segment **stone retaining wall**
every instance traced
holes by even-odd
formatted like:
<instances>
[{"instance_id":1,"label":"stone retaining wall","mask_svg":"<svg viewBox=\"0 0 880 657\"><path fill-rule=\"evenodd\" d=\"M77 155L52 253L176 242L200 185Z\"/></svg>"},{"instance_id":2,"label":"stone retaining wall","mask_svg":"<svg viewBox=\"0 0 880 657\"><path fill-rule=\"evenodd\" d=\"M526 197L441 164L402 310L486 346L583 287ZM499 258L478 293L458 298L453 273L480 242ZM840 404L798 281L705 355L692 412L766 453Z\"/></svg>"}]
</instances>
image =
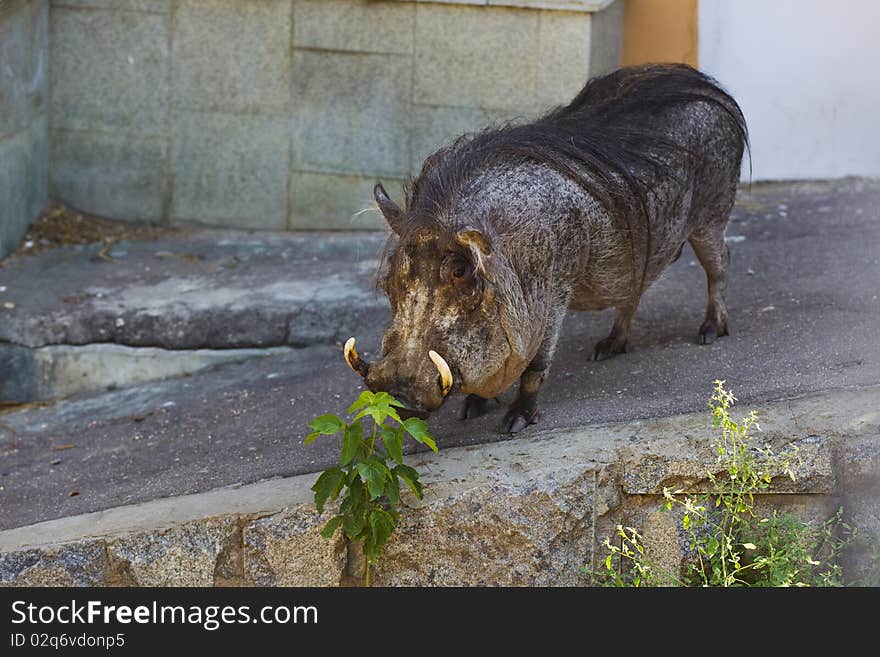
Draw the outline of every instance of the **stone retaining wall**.
<instances>
[{"instance_id":1,"label":"stone retaining wall","mask_svg":"<svg viewBox=\"0 0 880 657\"><path fill-rule=\"evenodd\" d=\"M29 225L40 213L48 194L48 142L49 18L49 0L0 0L0 259L15 249Z\"/></svg>"}]
</instances>

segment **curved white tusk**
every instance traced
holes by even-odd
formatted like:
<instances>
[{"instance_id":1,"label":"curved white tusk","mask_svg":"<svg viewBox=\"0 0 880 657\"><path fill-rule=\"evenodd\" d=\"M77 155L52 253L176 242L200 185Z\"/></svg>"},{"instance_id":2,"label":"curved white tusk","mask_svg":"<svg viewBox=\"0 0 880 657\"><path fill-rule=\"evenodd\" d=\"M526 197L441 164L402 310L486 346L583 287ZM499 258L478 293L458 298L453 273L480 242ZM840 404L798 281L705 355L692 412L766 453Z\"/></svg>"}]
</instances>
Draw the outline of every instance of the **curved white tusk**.
<instances>
[{"instance_id":1,"label":"curved white tusk","mask_svg":"<svg viewBox=\"0 0 880 657\"><path fill-rule=\"evenodd\" d=\"M431 360L438 370L440 374L441 382L441 390L444 397L448 395L453 383L453 379L451 371L447 363L437 352L430 350L428 354Z\"/></svg>"},{"instance_id":2,"label":"curved white tusk","mask_svg":"<svg viewBox=\"0 0 880 657\"><path fill-rule=\"evenodd\" d=\"M353 371L362 376L364 376L363 370L364 366L362 361L355 347L355 338L351 337L346 342L344 346L344 356L347 363Z\"/></svg>"}]
</instances>

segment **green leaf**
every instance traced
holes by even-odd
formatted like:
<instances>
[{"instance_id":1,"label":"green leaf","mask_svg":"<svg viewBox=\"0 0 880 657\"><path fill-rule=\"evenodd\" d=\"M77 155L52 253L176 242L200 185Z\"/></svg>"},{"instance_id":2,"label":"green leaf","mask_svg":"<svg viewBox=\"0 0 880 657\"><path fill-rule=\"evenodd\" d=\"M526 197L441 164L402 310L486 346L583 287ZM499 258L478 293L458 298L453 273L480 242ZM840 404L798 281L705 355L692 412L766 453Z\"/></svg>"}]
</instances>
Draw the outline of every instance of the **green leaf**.
<instances>
[{"instance_id":1,"label":"green leaf","mask_svg":"<svg viewBox=\"0 0 880 657\"><path fill-rule=\"evenodd\" d=\"M417 471L408 466L402 464L396 466L392 472L405 482L412 491L416 498L420 500L423 499L423 491L421 483L419 481L419 475Z\"/></svg>"},{"instance_id":2,"label":"green leaf","mask_svg":"<svg viewBox=\"0 0 880 657\"><path fill-rule=\"evenodd\" d=\"M374 394L371 391L367 390L361 393L356 401L348 408L347 412L350 414L366 406L373 404L375 400Z\"/></svg>"},{"instance_id":3,"label":"green leaf","mask_svg":"<svg viewBox=\"0 0 880 657\"><path fill-rule=\"evenodd\" d=\"M405 405L386 392L380 392L375 394L374 400L373 404L380 405L394 406L402 408L406 406Z\"/></svg>"},{"instance_id":4,"label":"green leaf","mask_svg":"<svg viewBox=\"0 0 880 657\"><path fill-rule=\"evenodd\" d=\"M334 435L344 428L345 424L335 415L331 414L325 414L314 419L307 425L317 433L323 435Z\"/></svg>"},{"instance_id":5,"label":"green leaf","mask_svg":"<svg viewBox=\"0 0 880 657\"><path fill-rule=\"evenodd\" d=\"M331 518L321 531L322 536L327 539L331 538L337 529L342 523L345 517L338 515Z\"/></svg>"},{"instance_id":6,"label":"green leaf","mask_svg":"<svg viewBox=\"0 0 880 657\"><path fill-rule=\"evenodd\" d=\"M382 440L387 453L392 459L398 463L402 463L403 458L402 449L402 436L399 431L396 431L384 425L381 429Z\"/></svg>"},{"instance_id":7,"label":"green leaf","mask_svg":"<svg viewBox=\"0 0 880 657\"><path fill-rule=\"evenodd\" d=\"M377 465L377 461L371 459L369 461L358 463L357 468L361 476L366 480L371 499L376 499L381 496L384 490L386 479L386 473Z\"/></svg>"},{"instance_id":8,"label":"green leaf","mask_svg":"<svg viewBox=\"0 0 880 657\"><path fill-rule=\"evenodd\" d=\"M394 408L385 404L374 404L366 407L357 414L354 419L357 420L367 415L371 416L377 425L381 425L388 416L400 423L402 423L402 421Z\"/></svg>"},{"instance_id":9,"label":"green leaf","mask_svg":"<svg viewBox=\"0 0 880 657\"><path fill-rule=\"evenodd\" d=\"M370 514L370 525L372 532L372 541L371 552L374 560L377 559L388 539L394 531L396 525L393 517L383 509L375 508Z\"/></svg>"},{"instance_id":10,"label":"green leaf","mask_svg":"<svg viewBox=\"0 0 880 657\"><path fill-rule=\"evenodd\" d=\"M757 546L753 543L749 542L742 544L745 549L750 550L756 550Z\"/></svg>"},{"instance_id":11,"label":"green leaf","mask_svg":"<svg viewBox=\"0 0 880 657\"><path fill-rule=\"evenodd\" d=\"M309 434L308 435L304 441L304 445L308 446L309 445L321 434L317 432L313 432Z\"/></svg>"},{"instance_id":12,"label":"green leaf","mask_svg":"<svg viewBox=\"0 0 880 657\"><path fill-rule=\"evenodd\" d=\"M384 493L391 505L395 506L399 503L400 495L398 478L396 476L392 476L386 481Z\"/></svg>"},{"instance_id":13,"label":"green leaf","mask_svg":"<svg viewBox=\"0 0 880 657\"><path fill-rule=\"evenodd\" d=\"M344 466L349 464L353 460L357 453L358 446L359 446L363 430L363 424L359 422L355 422L345 428L341 455L340 464Z\"/></svg>"},{"instance_id":14,"label":"green leaf","mask_svg":"<svg viewBox=\"0 0 880 657\"><path fill-rule=\"evenodd\" d=\"M346 535L349 540L356 540L359 536L365 527L367 522L367 505L360 505L344 516L343 521L343 527Z\"/></svg>"},{"instance_id":15,"label":"green leaf","mask_svg":"<svg viewBox=\"0 0 880 657\"><path fill-rule=\"evenodd\" d=\"M435 452L438 451L436 443L429 433L427 424L423 420L413 417L408 419L402 424L407 432L417 441L426 445Z\"/></svg>"},{"instance_id":16,"label":"green leaf","mask_svg":"<svg viewBox=\"0 0 880 657\"><path fill-rule=\"evenodd\" d=\"M338 468L330 468L321 473L321 474L311 488L315 495L315 504L319 513L323 513L324 506L328 498L336 499L343 486L345 478L345 473Z\"/></svg>"}]
</instances>

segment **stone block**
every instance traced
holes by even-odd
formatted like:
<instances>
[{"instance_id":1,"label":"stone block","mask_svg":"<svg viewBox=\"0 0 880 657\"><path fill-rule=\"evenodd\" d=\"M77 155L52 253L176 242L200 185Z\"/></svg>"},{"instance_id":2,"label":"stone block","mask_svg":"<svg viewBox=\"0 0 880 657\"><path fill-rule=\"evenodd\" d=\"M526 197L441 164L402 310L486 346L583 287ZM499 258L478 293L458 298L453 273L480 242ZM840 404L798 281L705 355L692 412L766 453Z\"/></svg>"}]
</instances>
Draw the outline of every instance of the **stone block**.
<instances>
[{"instance_id":1,"label":"stone block","mask_svg":"<svg viewBox=\"0 0 880 657\"><path fill-rule=\"evenodd\" d=\"M495 585L518 586L564 586L585 585L589 579L585 568L592 560L593 521L596 501L595 472L590 468L575 467L537 476L480 485L454 494L429 500L416 511L404 514L399 527L388 543L385 554L375 567L373 581L377 586L474 586Z\"/></svg>"},{"instance_id":2,"label":"stone block","mask_svg":"<svg viewBox=\"0 0 880 657\"><path fill-rule=\"evenodd\" d=\"M568 103L582 88L588 79L590 71L590 52L592 15L584 13L541 11L538 32L538 53L536 63L537 70L536 101L548 107Z\"/></svg>"},{"instance_id":3,"label":"stone block","mask_svg":"<svg viewBox=\"0 0 880 657\"><path fill-rule=\"evenodd\" d=\"M856 530L856 535L846 550L844 556L844 567L847 581L860 586L880 586L880 477L872 485L850 490L844 499L844 521Z\"/></svg>"},{"instance_id":4,"label":"stone block","mask_svg":"<svg viewBox=\"0 0 880 657\"><path fill-rule=\"evenodd\" d=\"M172 0L51 0L52 7L68 8L72 7L90 9L112 9L124 11L134 11L152 13L169 13Z\"/></svg>"},{"instance_id":5,"label":"stone block","mask_svg":"<svg viewBox=\"0 0 880 657\"><path fill-rule=\"evenodd\" d=\"M342 51L407 54L412 53L415 15L415 4L372 0L294 0L293 43L296 48L309 48Z\"/></svg>"},{"instance_id":6,"label":"stone block","mask_svg":"<svg viewBox=\"0 0 880 657\"><path fill-rule=\"evenodd\" d=\"M95 540L85 540L54 547L36 548L4 553L0 553L0 586L33 587L68 587L72 586L85 587L100 586L104 584L106 573L103 542Z\"/></svg>"},{"instance_id":7,"label":"stone block","mask_svg":"<svg viewBox=\"0 0 880 657\"><path fill-rule=\"evenodd\" d=\"M23 403L35 398L38 387L36 379L36 365L33 350L28 348L12 344L0 344L0 401L5 402ZM5 430L0 435L5 435Z\"/></svg>"},{"instance_id":8,"label":"stone block","mask_svg":"<svg viewBox=\"0 0 880 657\"><path fill-rule=\"evenodd\" d=\"M387 228L387 224L375 206L372 191L379 177L303 172L291 172L290 193L290 213L288 228L296 230L374 230ZM383 177L382 182L389 194L402 204L402 181Z\"/></svg>"},{"instance_id":9,"label":"stone block","mask_svg":"<svg viewBox=\"0 0 880 657\"><path fill-rule=\"evenodd\" d=\"M468 4L486 4L492 6L525 7L537 9L551 9L575 12L591 12L601 10L613 0L464 0Z\"/></svg>"},{"instance_id":10,"label":"stone block","mask_svg":"<svg viewBox=\"0 0 880 657\"><path fill-rule=\"evenodd\" d=\"M463 134L481 130L492 125L502 124L511 121L524 121L533 118L538 112L537 107L530 111L524 107L522 111L512 110L497 110L463 107L414 105L412 121L413 125L410 137L411 159L411 172L414 176L419 172L425 159L439 148L447 145Z\"/></svg>"},{"instance_id":11,"label":"stone block","mask_svg":"<svg viewBox=\"0 0 880 657\"><path fill-rule=\"evenodd\" d=\"M413 98L417 103L488 108L516 108L528 106L534 102L537 70L539 12L523 9L418 4L416 11L415 65Z\"/></svg>"},{"instance_id":12,"label":"stone block","mask_svg":"<svg viewBox=\"0 0 880 657\"><path fill-rule=\"evenodd\" d=\"M44 112L48 102L49 55L48 40L48 3L44 0L29 1L15 0L8 3L0 15L0 93L0 137L28 128L34 115Z\"/></svg>"},{"instance_id":13,"label":"stone block","mask_svg":"<svg viewBox=\"0 0 880 657\"><path fill-rule=\"evenodd\" d=\"M165 134L167 120L169 18L163 15L99 10L73 10L59 7L53 9L51 19L51 100L53 128L119 130L142 135Z\"/></svg>"},{"instance_id":14,"label":"stone block","mask_svg":"<svg viewBox=\"0 0 880 657\"><path fill-rule=\"evenodd\" d=\"M46 198L45 193L46 163L45 137L42 133L46 126L44 117L38 117L32 126L11 135L0 137L0 197L3 201L0 205L0 257L4 256L15 249L32 221L36 218Z\"/></svg>"},{"instance_id":15,"label":"stone block","mask_svg":"<svg viewBox=\"0 0 880 657\"><path fill-rule=\"evenodd\" d=\"M620 449L620 459L624 467L623 492L630 494L651 494L662 495L664 487L674 490L681 489L691 493L704 492L711 486L706 473L711 472L717 476L726 476L718 462L714 448L708 440L695 440L663 434L662 422L645 425L656 431L658 437L634 447ZM835 475L832 465L832 440L826 437L808 436L790 441L797 449L797 455L792 459L793 481L783 474L774 478L770 491L780 493L831 494L835 488ZM693 427L696 433L705 420L697 417L680 419L679 426ZM781 456L786 452L793 453L782 443L773 445L776 456Z\"/></svg>"},{"instance_id":16,"label":"stone block","mask_svg":"<svg viewBox=\"0 0 880 657\"><path fill-rule=\"evenodd\" d=\"M23 131L0 139L0 193L4 201L0 204L0 257L14 250L23 236L28 224L27 212L29 204L29 195L30 182L28 178L29 164L31 157L29 131Z\"/></svg>"},{"instance_id":17,"label":"stone block","mask_svg":"<svg viewBox=\"0 0 880 657\"><path fill-rule=\"evenodd\" d=\"M591 24L590 51L589 59L590 63L589 73L590 77L607 74L622 66L623 30L624 9L625 5L624 0L616 0L601 11L591 14L590 19Z\"/></svg>"},{"instance_id":18,"label":"stone block","mask_svg":"<svg viewBox=\"0 0 880 657\"><path fill-rule=\"evenodd\" d=\"M226 554L230 550L235 550L240 543L236 536L240 530L236 519L229 517L204 519L176 526L170 529L127 535L107 542L107 554L109 562L111 584L130 586L213 586L215 582L215 571L235 561L235 555Z\"/></svg>"},{"instance_id":19,"label":"stone block","mask_svg":"<svg viewBox=\"0 0 880 657\"><path fill-rule=\"evenodd\" d=\"M399 176L405 175L408 169L408 143L411 75L410 58L405 56L338 53L296 50L294 55L292 107L293 143L293 168L318 171Z\"/></svg>"},{"instance_id":20,"label":"stone block","mask_svg":"<svg viewBox=\"0 0 880 657\"><path fill-rule=\"evenodd\" d=\"M289 104L291 11L289 0L263 0L259 2L237 2L229 0L183 0L177 8L173 38L173 54L172 95L174 108L213 111L251 113L286 113Z\"/></svg>"},{"instance_id":21,"label":"stone block","mask_svg":"<svg viewBox=\"0 0 880 657\"><path fill-rule=\"evenodd\" d=\"M50 186L51 194L60 201L78 209L97 215L124 220L141 220L155 222L162 220L164 171L167 154L167 140L163 138L142 137L122 134L53 130L51 138Z\"/></svg>"},{"instance_id":22,"label":"stone block","mask_svg":"<svg viewBox=\"0 0 880 657\"><path fill-rule=\"evenodd\" d=\"M29 133L30 141L31 167L30 176L30 201L27 217L29 222L35 220L42 211L48 197L49 155L49 137L48 112L34 118L31 124Z\"/></svg>"},{"instance_id":23,"label":"stone block","mask_svg":"<svg viewBox=\"0 0 880 657\"><path fill-rule=\"evenodd\" d=\"M279 117L187 112L181 110L175 116L172 140L173 197L171 213L173 222L189 222L246 228L283 229L286 224L286 193L289 152L289 137L288 120Z\"/></svg>"},{"instance_id":24,"label":"stone block","mask_svg":"<svg viewBox=\"0 0 880 657\"><path fill-rule=\"evenodd\" d=\"M320 516L311 505L302 505L287 511L253 521L244 527L244 569L245 581L252 585L263 586L338 586L342 578L346 560L346 549L342 531L338 529L331 541L322 537L319 532L332 515L328 512Z\"/></svg>"}]
</instances>

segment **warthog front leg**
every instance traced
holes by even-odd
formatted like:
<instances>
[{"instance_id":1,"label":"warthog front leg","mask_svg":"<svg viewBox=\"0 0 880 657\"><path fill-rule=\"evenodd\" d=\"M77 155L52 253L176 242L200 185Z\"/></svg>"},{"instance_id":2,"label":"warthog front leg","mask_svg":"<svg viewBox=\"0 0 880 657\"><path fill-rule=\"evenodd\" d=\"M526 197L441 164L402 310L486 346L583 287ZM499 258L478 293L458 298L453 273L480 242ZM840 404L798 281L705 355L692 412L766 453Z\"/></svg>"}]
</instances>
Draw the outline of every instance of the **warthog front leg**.
<instances>
[{"instance_id":1,"label":"warthog front leg","mask_svg":"<svg viewBox=\"0 0 880 657\"><path fill-rule=\"evenodd\" d=\"M500 433L515 433L536 422L539 414L538 403L538 394L550 367L542 367L542 363L537 364L533 361L520 378L520 386L517 398L507 411L498 428Z\"/></svg>"},{"instance_id":2,"label":"warthog front leg","mask_svg":"<svg viewBox=\"0 0 880 657\"><path fill-rule=\"evenodd\" d=\"M473 394L467 394L460 413L460 420L472 419L482 416L490 410L490 403L492 400ZM493 398L497 405L498 398Z\"/></svg>"},{"instance_id":3,"label":"warthog front leg","mask_svg":"<svg viewBox=\"0 0 880 657\"><path fill-rule=\"evenodd\" d=\"M614 323L611 332L609 336L597 342L593 350L592 359L595 361L600 361L617 354L628 352L628 343L632 321L635 315L636 310L638 303L631 305L617 308Z\"/></svg>"},{"instance_id":4,"label":"warthog front leg","mask_svg":"<svg viewBox=\"0 0 880 657\"><path fill-rule=\"evenodd\" d=\"M507 411L498 428L499 433L516 433L537 421L539 415L538 400L539 391L549 372L568 302L568 296L564 294L559 303L554 306L553 315L547 320L544 337L534 357L521 376L519 389L517 398Z\"/></svg>"}]
</instances>

